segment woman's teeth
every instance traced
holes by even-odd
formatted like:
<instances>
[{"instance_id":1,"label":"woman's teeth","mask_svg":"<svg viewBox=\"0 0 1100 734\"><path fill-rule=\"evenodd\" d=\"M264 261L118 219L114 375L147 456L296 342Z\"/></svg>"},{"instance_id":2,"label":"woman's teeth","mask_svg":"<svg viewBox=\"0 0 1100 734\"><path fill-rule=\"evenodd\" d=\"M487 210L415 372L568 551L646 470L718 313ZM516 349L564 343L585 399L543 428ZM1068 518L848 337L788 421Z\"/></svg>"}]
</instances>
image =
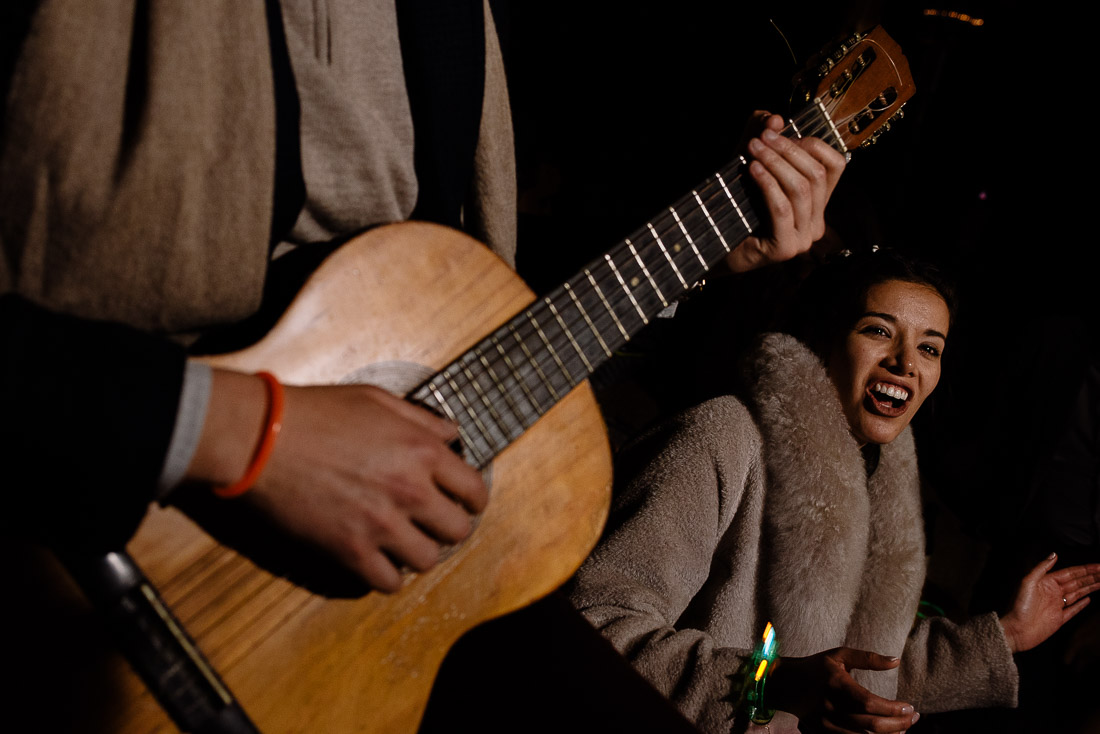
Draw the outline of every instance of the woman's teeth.
<instances>
[{"instance_id":1,"label":"woman's teeth","mask_svg":"<svg viewBox=\"0 0 1100 734\"><path fill-rule=\"evenodd\" d=\"M877 393L902 402L906 401L909 397L909 391L899 386L878 382L871 387L872 392Z\"/></svg>"}]
</instances>

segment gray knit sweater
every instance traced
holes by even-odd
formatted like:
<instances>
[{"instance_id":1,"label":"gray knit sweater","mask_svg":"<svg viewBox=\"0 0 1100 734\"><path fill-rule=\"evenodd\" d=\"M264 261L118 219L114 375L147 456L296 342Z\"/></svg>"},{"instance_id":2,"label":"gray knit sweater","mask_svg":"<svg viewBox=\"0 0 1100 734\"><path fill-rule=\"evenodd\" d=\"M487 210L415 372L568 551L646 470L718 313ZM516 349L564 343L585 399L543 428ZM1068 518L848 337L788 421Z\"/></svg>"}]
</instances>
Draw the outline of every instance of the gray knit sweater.
<instances>
[{"instance_id":1,"label":"gray knit sweater","mask_svg":"<svg viewBox=\"0 0 1100 734\"><path fill-rule=\"evenodd\" d=\"M269 261L276 158L274 76L265 3L230 0L89 3L79 0L37 2L12 72L0 127L0 293L15 292L53 310L124 323L155 333L188 333L248 317L259 305ZM363 228L405 218L415 201L415 182L410 180L412 144L391 0L360 3L333 1L287 4L286 28L295 74L305 86L302 152L309 200L292 237L298 242L351 234ZM463 227L511 264L515 249L515 177L511 129L502 58L486 2L486 71L480 133ZM369 86L369 95L348 100L349 87Z\"/></svg>"},{"instance_id":2,"label":"gray knit sweater","mask_svg":"<svg viewBox=\"0 0 1100 734\"><path fill-rule=\"evenodd\" d=\"M621 487L605 537L574 578L573 603L649 679L707 732L729 731L736 718L729 683L768 620L776 626L783 656L803 656L844 645L903 657L899 670L880 672L856 671L857 681L882 696L910 701L921 712L1016 704L1017 672L998 620L992 613L957 626L942 617L913 624L926 569L916 456L910 430L882 449L880 465L868 480L859 448L850 435L834 389L817 357L790 336L767 335L747 367L752 387L749 406L730 396L711 400L685 413L640 444L635 451L652 458ZM794 727L795 719L781 714L772 727Z\"/></svg>"}]
</instances>

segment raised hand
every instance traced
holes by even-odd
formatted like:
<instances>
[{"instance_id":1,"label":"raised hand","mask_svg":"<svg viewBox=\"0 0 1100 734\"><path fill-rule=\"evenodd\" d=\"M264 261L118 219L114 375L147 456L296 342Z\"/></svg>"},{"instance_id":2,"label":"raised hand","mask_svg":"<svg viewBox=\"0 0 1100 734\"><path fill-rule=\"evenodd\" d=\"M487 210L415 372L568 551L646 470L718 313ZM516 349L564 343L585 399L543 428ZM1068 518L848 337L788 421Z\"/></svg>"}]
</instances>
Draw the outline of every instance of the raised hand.
<instances>
[{"instance_id":1,"label":"raised hand","mask_svg":"<svg viewBox=\"0 0 1100 734\"><path fill-rule=\"evenodd\" d=\"M769 264L786 260L809 250L813 242L821 238L825 231L824 213L826 205L845 167L845 157L817 137L791 140L779 134L785 123L778 115L766 115L761 135L751 138L746 148L753 159L749 166L749 173L763 192L771 222L768 237L747 237L726 259L731 272L743 272Z\"/></svg>"},{"instance_id":2,"label":"raised hand","mask_svg":"<svg viewBox=\"0 0 1100 734\"><path fill-rule=\"evenodd\" d=\"M1036 567L1021 580L1012 609L1002 617L1001 621L1012 652L1025 651L1035 647L1051 636L1066 622L1081 611L1090 601L1087 595L1100 588L1100 563L1077 566L1050 572L1057 560L1057 555L1053 553Z\"/></svg>"},{"instance_id":3,"label":"raised hand","mask_svg":"<svg viewBox=\"0 0 1100 734\"><path fill-rule=\"evenodd\" d=\"M781 658L769 683L769 692L773 698L767 704L797 715L801 732L903 732L920 719L912 705L899 701L893 701L877 696L858 684L850 674L851 669L886 670L897 667L900 659L852 648L840 647L803 658Z\"/></svg>"}]
</instances>

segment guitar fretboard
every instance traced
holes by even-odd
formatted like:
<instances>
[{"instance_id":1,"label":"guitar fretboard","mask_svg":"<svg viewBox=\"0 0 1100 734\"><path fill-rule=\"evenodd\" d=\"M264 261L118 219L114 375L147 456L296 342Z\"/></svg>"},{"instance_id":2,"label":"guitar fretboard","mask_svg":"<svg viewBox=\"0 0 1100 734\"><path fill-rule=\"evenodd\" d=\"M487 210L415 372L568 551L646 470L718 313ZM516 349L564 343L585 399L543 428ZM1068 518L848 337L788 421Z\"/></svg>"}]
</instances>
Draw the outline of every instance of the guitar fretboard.
<instances>
[{"instance_id":1,"label":"guitar fretboard","mask_svg":"<svg viewBox=\"0 0 1100 734\"><path fill-rule=\"evenodd\" d=\"M481 469L654 318L696 284L739 243L758 228L761 222L742 183L747 162L741 158L713 175L550 294L538 300L418 388L408 397L454 420L471 462Z\"/></svg>"}]
</instances>

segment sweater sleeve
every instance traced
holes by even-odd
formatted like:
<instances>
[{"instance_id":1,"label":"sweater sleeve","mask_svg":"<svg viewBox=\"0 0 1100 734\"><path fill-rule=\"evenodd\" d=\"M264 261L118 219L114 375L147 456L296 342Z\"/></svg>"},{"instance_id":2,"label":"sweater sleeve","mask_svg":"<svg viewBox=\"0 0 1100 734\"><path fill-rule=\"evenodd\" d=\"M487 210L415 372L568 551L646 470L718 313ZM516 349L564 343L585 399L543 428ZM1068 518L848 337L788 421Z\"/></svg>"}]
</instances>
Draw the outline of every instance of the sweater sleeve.
<instances>
[{"instance_id":1,"label":"sweater sleeve","mask_svg":"<svg viewBox=\"0 0 1100 734\"><path fill-rule=\"evenodd\" d=\"M87 321L48 312L13 294L0 296L0 342L5 350L0 358L0 440L9 508L3 520L6 530L77 550L101 552L120 548L134 532L154 494L174 425L186 357L182 348L159 338L119 325Z\"/></svg>"},{"instance_id":2,"label":"sweater sleeve","mask_svg":"<svg viewBox=\"0 0 1100 734\"><path fill-rule=\"evenodd\" d=\"M734 714L730 678L741 666L748 651L722 647L709 634L683 623L697 594L703 589L715 565L715 552L741 501L750 462L726 455L722 447L728 444L750 447L760 442L743 406L731 399L726 402L712 401L691 411L643 441L628 455L651 459L618 492L606 535L576 576L571 587L572 602L652 684L706 731L728 731ZM759 454L746 448L744 456Z\"/></svg>"},{"instance_id":3,"label":"sweater sleeve","mask_svg":"<svg viewBox=\"0 0 1100 734\"><path fill-rule=\"evenodd\" d=\"M920 620L914 627L907 641L899 674L898 698L911 702L918 711L932 713L970 708L1013 707L1017 705L1018 673L1003 630L995 613L986 613L959 625L941 616Z\"/></svg>"}]
</instances>

